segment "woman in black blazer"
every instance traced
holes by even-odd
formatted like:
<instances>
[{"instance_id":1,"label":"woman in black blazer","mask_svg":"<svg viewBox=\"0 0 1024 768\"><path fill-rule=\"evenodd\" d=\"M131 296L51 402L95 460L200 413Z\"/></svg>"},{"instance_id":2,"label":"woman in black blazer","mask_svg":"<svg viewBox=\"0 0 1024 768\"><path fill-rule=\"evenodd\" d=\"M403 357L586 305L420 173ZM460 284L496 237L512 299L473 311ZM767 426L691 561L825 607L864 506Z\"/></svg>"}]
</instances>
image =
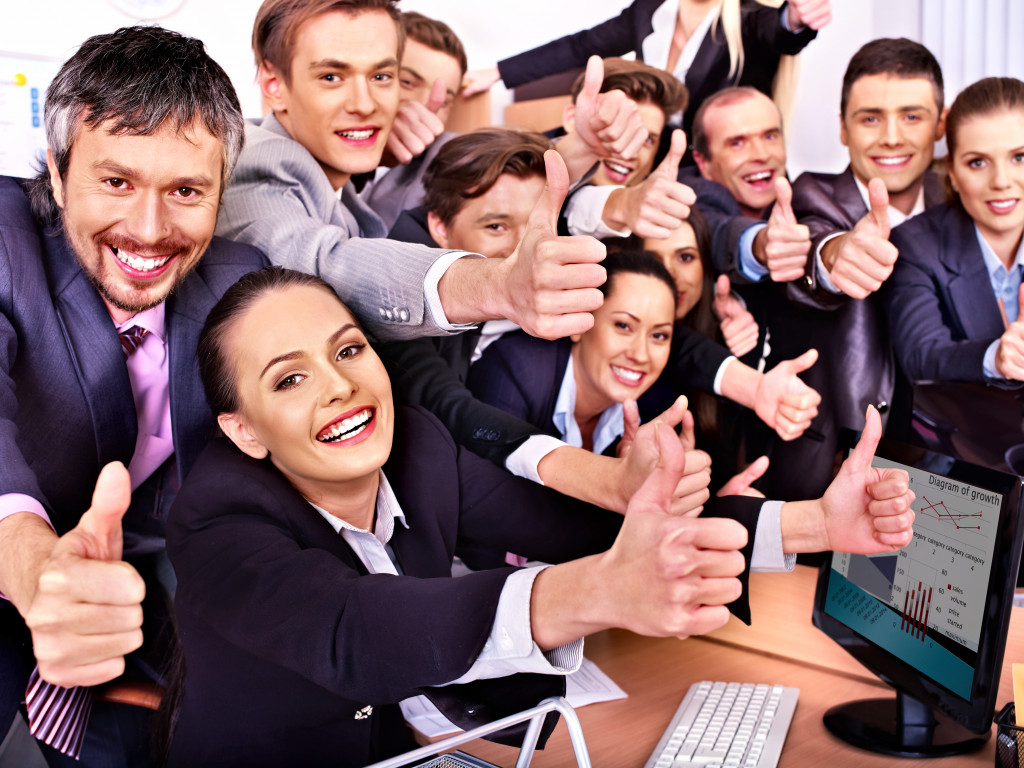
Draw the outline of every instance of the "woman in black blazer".
<instances>
[{"instance_id":1,"label":"woman in black blazer","mask_svg":"<svg viewBox=\"0 0 1024 768\"><path fill-rule=\"evenodd\" d=\"M583 506L515 477L455 446L436 419L420 409L393 409L387 375L354 319L327 284L312 276L271 268L248 275L227 292L208 318L197 353L205 390L228 440L215 440L201 456L178 494L168 527L168 552L179 580L175 603L184 655L184 679L169 763L178 766L363 765L411 747L397 702L424 693L453 721L466 728L526 707L562 689L561 674L579 664L582 635L614 625L653 635L702 633L725 622L753 548L747 541L762 503L745 498L724 499L718 511L734 520L671 514L673 491L683 471L681 450L670 429L650 430L633 447L657 464L622 516ZM905 478L866 469L872 445L867 441L832 493L818 501L783 505L780 515L803 545L830 540L857 552L903 545L910 535ZM505 546L551 562L574 560L544 569L498 569L450 578L451 560L461 547L478 542ZM696 564L697 571L680 573L678 563Z\"/></svg>"},{"instance_id":2,"label":"woman in black blazer","mask_svg":"<svg viewBox=\"0 0 1024 768\"><path fill-rule=\"evenodd\" d=\"M566 36L504 60L491 69L468 72L470 84L464 92L465 96L488 89L499 79L510 89L546 76L583 67L590 56L610 57L635 52L637 60L674 74L685 72L683 80L691 97L680 124L689 137L693 118L703 100L730 85L749 85L770 96L781 56L798 54L830 19L829 0L792 0L781 10L750 0L724 0L720 3L703 0L636 0L618 16L592 28ZM709 24L689 66L679 68L684 44L701 29Z\"/></svg>"}]
</instances>

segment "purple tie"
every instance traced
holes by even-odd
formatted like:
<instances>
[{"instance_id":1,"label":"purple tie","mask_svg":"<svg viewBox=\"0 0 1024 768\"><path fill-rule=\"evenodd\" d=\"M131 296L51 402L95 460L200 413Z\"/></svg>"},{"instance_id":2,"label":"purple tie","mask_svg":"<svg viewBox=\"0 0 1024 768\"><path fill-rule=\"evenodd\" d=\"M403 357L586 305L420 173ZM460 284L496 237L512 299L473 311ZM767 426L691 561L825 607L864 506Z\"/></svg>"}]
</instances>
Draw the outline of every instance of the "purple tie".
<instances>
[{"instance_id":1,"label":"purple tie","mask_svg":"<svg viewBox=\"0 0 1024 768\"><path fill-rule=\"evenodd\" d=\"M37 739L51 746L60 752L77 760L84 740L86 727L93 703L92 689L85 687L65 688L43 681L35 667L31 673L26 691L26 703L30 732Z\"/></svg>"},{"instance_id":2,"label":"purple tie","mask_svg":"<svg viewBox=\"0 0 1024 768\"><path fill-rule=\"evenodd\" d=\"M119 332L119 336L125 358L129 357L138 349L145 337L149 334L148 330L136 325L129 328L123 331Z\"/></svg>"}]
</instances>

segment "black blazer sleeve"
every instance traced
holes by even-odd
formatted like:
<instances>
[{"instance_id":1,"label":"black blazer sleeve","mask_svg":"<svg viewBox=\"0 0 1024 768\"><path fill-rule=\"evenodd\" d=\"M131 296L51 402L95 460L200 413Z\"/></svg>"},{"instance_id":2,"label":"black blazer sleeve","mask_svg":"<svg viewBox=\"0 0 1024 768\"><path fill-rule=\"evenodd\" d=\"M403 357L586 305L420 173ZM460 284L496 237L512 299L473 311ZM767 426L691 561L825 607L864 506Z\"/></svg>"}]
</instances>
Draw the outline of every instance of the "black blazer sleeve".
<instances>
[{"instance_id":1,"label":"black blazer sleeve","mask_svg":"<svg viewBox=\"0 0 1024 768\"><path fill-rule=\"evenodd\" d=\"M409 405L421 405L436 415L459 444L469 447L473 452L502 466L509 455L531 436L542 432L527 421L475 397L451 366L440 354L434 341L429 338L379 345L377 349L389 372L397 401ZM459 336L443 338L444 343L460 344L468 340Z\"/></svg>"},{"instance_id":2,"label":"black blazer sleeve","mask_svg":"<svg viewBox=\"0 0 1024 768\"><path fill-rule=\"evenodd\" d=\"M731 354L727 348L694 330L677 324L674 330L671 357L663 375L670 377L674 387L692 387L709 392L714 392L714 381L717 373L722 364Z\"/></svg>"},{"instance_id":3,"label":"black blazer sleeve","mask_svg":"<svg viewBox=\"0 0 1024 768\"><path fill-rule=\"evenodd\" d=\"M636 50L642 40L651 30L651 16L662 0L637 0L615 17L589 29L565 36L499 62L498 67L503 83L510 89L549 75L585 66L590 55L598 55L602 57L617 56Z\"/></svg>"}]
</instances>

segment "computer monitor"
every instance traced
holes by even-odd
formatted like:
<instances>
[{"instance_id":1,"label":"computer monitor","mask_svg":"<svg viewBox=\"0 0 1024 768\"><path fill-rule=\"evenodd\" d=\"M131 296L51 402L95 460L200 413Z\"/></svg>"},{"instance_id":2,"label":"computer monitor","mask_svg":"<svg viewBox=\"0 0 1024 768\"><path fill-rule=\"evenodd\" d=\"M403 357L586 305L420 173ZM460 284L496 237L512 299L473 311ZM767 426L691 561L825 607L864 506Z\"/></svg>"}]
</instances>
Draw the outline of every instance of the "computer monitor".
<instances>
[{"instance_id":1,"label":"computer monitor","mask_svg":"<svg viewBox=\"0 0 1024 768\"><path fill-rule=\"evenodd\" d=\"M993 717L1022 543L1022 481L1019 477L929 451L883 440L872 463L877 467L897 467L908 471L916 515L912 542L896 552L873 556L832 553L821 566L813 614L813 623L897 692L894 698L846 702L833 707L824 717L827 728L841 739L868 750L910 757L933 757L964 752L981 746L987 738Z\"/></svg>"}]
</instances>

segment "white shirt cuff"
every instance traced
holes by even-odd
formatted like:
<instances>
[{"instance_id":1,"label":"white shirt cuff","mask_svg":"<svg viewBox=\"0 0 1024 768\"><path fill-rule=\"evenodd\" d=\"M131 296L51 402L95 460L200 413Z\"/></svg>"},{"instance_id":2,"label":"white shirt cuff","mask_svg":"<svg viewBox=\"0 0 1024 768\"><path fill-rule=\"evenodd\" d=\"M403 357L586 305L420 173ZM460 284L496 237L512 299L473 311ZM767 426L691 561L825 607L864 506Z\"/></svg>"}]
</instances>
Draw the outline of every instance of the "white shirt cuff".
<instances>
[{"instance_id":1,"label":"white shirt cuff","mask_svg":"<svg viewBox=\"0 0 1024 768\"><path fill-rule=\"evenodd\" d=\"M722 395L721 386L727 368L732 362L738 359L733 355L729 355L722 363L716 373L713 384L713 390L715 394L720 396Z\"/></svg>"},{"instance_id":2,"label":"white shirt cuff","mask_svg":"<svg viewBox=\"0 0 1024 768\"><path fill-rule=\"evenodd\" d=\"M603 218L604 209L611 194L623 186L600 186L588 185L577 190L569 199L566 210L566 219L570 235L588 235L598 239L614 237L628 237L632 231L627 227L620 230L613 230L604 223Z\"/></svg>"},{"instance_id":3,"label":"white shirt cuff","mask_svg":"<svg viewBox=\"0 0 1024 768\"><path fill-rule=\"evenodd\" d=\"M450 332L459 332L474 327L476 323L454 325L449 322L444 311L440 297L438 287L441 277L454 262L463 257L484 258L482 255L456 250L444 254L436 259L427 270L424 280L424 296L426 307L436 325L442 330Z\"/></svg>"},{"instance_id":4,"label":"white shirt cuff","mask_svg":"<svg viewBox=\"0 0 1024 768\"><path fill-rule=\"evenodd\" d=\"M796 555L783 553L781 526L781 517L782 501L767 501L762 505L756 528L751 558L751 570L759 572L785 572L792 571L796 562Z\"/></svg>"},{"instance_id":5,"label":"white shirt cuff","mask_svg":"<svg viewBox=\"0 0 1024 768\"><path fill-rule=\"evenodd\" d=\"M995 361L1000 339L995 339L987 348L983 360L983 371L986 378L1006 381L997 371ZM3 497L0 497L1 502ZM0 512L1 517L3 512Z\"/></svg>"},{"instance_id":6,"label":"white shirt cuff","mask_svg":"<svg viewBox=\"0 0 1024 768\"><path fill-rule=\"evenodd\" d=\"M758 262L753 253L752 246L757 233L768 225L764 223L757 223L744 230L739 239L738 246L739 253L738 264L740 273L753 282L763 281L769 274L768 268Z\"/></svg>"},{"instance_id":7,"label":"white shirt cuff","mask_svg":"<svg viewBox=\"0 0 1024 768\"><path fill-rule=\"evenodd\" d=\"M825 237L819 244L815 252L815 256L816 272L819 284L832 293L842 295L842 291L836 287L832 280L828 271L825 267L821 255L821 250L826 243L835 238L847 234L844 232L836 232Z\"/></svg>"},{"instance_id":8,"label":"white shirt cuff","mask_svg":"<svg viewBox=\"0 0 1024 768\"><path fill-rule=\"evenodd\" d=\"M509 455L505 462L506 469L516 476L544 485L539 475L538 467L541 460L547 455L556 449L566 446L565 442L549 435L533 435Z\"/></svg>"},{"instance_id":9,"label":"white shirt cuff","mask_svg":"<svg viewBox=\"0 0 1024 768\"><path fill-rule=\"evenodd\" d=\"M500 596L491 633L475 663L464 675L451 683L458 684L480 679L490 679L522 672L558 675L570 674L580 668L583 656L583 640L579 639L549 651L543 651L533 642L530 615L530 605L533 586L536 577L547 565L517 571L508 577Z\"/></svg>"}]
</instances>

